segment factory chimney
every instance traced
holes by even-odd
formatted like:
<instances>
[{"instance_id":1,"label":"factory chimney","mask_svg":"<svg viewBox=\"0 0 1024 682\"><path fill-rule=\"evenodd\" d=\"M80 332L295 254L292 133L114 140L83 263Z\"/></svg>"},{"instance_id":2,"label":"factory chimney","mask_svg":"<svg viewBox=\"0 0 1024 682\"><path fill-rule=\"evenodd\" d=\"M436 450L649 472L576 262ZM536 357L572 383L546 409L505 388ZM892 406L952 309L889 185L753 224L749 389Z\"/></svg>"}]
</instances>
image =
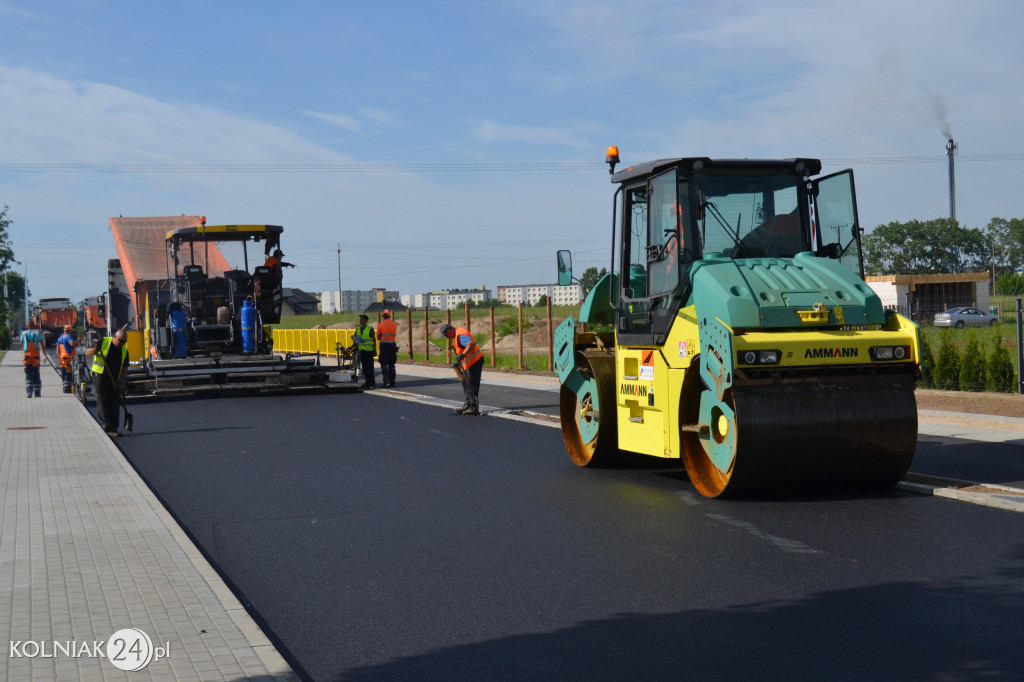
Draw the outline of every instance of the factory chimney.
<instances>
[{"instance_id":1,"label":"factory chimney","mask_svg":"<svg viewBox=\"0 0 1024 682\"><path fill-rule=\"evenodd\" d=\"M958 149L957 143L950 137L946 145L947 154L949 161L949 194L950 216L952 220L956 220L955 193L955 182L954 157Z\"/></svg>"}]
</instances>

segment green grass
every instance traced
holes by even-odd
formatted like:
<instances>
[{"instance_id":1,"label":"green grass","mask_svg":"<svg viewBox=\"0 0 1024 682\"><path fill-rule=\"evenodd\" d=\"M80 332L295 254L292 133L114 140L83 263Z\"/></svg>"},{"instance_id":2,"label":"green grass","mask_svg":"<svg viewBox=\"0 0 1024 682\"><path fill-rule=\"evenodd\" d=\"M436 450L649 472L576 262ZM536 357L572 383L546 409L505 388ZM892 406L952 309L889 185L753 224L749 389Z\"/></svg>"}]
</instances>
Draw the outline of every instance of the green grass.
<instances>
[{"instance_id":1,"label":"green grass","mask_svg":"<svg viewBox=\"0 0 1024 682\"><path fill-rule=\"evenodd\" d=\"M529 371L548 373L548 359L546 354L524 354L523 361L523 369ZM495 359L495 365L493 369L502 370L519 370L518 359L518 354L513 355L505 354L496 354ZM437 352L430 352L429 364L442 367L447 366L446 353L443 349ZM419 363L427 363L424 353L414 353L412 361ZM491 354L484 352L484 370L492 369L491 362ZM398 363L409 362L408 353L399 355Z\"/></svg>"},{"instance_id":2,"label":"green grass","mask_svg":"<svg viewBox=\"0 0 1024 682\"><path fill-rule=\"evenodd\" d=\"M308 329L318 325L326 327L341 323L357 323L360 313L352 312L340 313L282 316L280 323L269 326L284 329ZM552 319L560 320L570 315L578 318L579 306L552 306ZM518 325L518 307L504 306L494 308L495 318L514 318ZM546 318L546 307L523 307L524 322L530 318ZM489 320L490 312L489 308L470 308L470 320ZM464 309L459 308L451 311L452 325L463 323L465 319ZM428 319L442 322L446 320L446 311L430 310ZM421 323L424 318L424 310L412 310L413 323ZM407 312L395 312L394 320L404 322L407 318ZM369 315L371 324L376 326L377 314Z\"/></svg>"}]
</instances>

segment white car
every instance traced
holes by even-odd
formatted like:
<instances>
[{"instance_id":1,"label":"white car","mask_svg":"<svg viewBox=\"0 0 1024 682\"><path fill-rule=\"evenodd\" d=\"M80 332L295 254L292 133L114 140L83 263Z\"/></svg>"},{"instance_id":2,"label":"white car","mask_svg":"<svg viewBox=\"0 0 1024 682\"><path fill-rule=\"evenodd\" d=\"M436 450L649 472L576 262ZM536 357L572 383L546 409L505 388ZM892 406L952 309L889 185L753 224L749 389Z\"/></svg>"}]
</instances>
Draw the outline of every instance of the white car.
<instances>
[{"instance_id":1,"label":"white car","mask_svg":"<svg viewBox=\"0 0 1024 682\"><path fill-rule=\"evenodd\" d=\"M999 316L984 312L976 308L970 307L957 307L935 315L934 320L934 327L950 327L963 328L969 326L991 326L999 323Z\"/></svg>"}]
</instances>

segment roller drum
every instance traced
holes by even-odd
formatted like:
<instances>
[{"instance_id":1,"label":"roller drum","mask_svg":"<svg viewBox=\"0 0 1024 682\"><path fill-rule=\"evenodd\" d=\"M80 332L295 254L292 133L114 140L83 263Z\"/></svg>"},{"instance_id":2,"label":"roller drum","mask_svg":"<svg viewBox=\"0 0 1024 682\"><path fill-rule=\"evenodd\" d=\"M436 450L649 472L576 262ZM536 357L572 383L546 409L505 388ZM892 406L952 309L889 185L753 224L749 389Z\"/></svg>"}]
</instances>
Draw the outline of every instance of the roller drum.
<instances>
[{"instance_id":1,"label":"roller drum","mask_svg":"<svg viewBox=\"0 0 1024 682\"><path fill-rule=\"evenodd\" d=\"M617 434L615 383L615 358L609 355L583 355L574 371L579 374L570 382L563 383L560 394L560 413L563 436L567 449L574 462L579 466L599 467L614 464L619 458ZM576 386L575 390L569 387L570 383Z\"/></svg>"},{"instance_id":2,"label":"roller drum","mask_svg":"<svg viewBox=\"0 0 1024 682\"><path fill-rule=\"evenodd\" d=\"M699 490L707 496L732 496L760 492L889 486L900 480L910 466L917 442L917 414L913 378L896 375L863 375L763 383L737 383L727 397L733 407L735 456L727 471L719 471L691 437L686 455L688 472Z\"/></svg>"}]
</instances>

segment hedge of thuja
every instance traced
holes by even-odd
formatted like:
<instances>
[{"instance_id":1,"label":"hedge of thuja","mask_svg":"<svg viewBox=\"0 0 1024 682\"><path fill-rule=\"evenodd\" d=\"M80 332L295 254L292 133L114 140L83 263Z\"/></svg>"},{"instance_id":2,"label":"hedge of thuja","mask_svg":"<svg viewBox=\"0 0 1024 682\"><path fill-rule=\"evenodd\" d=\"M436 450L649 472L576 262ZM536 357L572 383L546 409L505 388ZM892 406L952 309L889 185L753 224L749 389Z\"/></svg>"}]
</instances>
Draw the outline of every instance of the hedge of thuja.
<instances>
[{"instance_id":1,"label":"hedge of thuja","mask_svg":"<svg viewBox=\"0 0 1024 682\"><path fill-rule=\"evenodd\" d=\"M922 375L918 383L918 387L948 390L1014 392L1016 384L1015 371L1010 352L997 324L990 328L990 341L985 340L985 332L971 331L965 341L958 341L956 333L949 329L941 330L939 352L936 358L926 336L922 335L921 359Z\"/></svg>"}]
</instances>

